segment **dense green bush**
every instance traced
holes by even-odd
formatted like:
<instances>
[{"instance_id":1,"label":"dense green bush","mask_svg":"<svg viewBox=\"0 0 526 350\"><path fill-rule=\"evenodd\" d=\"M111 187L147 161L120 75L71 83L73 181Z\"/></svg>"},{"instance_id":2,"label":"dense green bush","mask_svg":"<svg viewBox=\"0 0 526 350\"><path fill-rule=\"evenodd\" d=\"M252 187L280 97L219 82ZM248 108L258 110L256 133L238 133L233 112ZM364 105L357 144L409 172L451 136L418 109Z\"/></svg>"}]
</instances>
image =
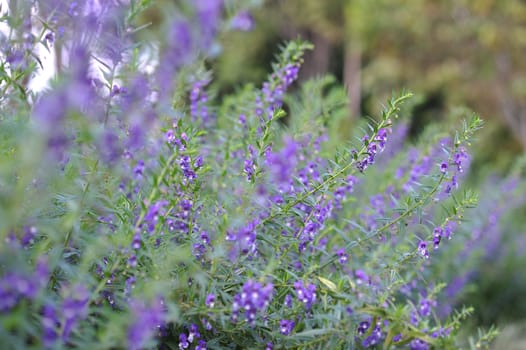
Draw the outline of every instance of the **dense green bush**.
<instances>
[{"instance_id":1,"label":"dense green bush","mask_svg":"<svg viewBox=\"0 0 526 350\"><path fill-rule=\"evenodd\" d=\"M206 59L219 53L215 37L223 30L250 29L250 17L243 8L204 0L180 5L165 23L165 36L152 44L138 41L134 22L149 1L132 1L128 4L91 2L43 1L23 5L3 18L12 34L2 38L0 198L0 342L11 348L215 349L226 348L457 348L464 341L456 336L472 309L456 307L456 293L448 294L456 278L463 278L477 258L477 249L463 251L464 260L458 260L460 249L480 240L463 221L478 200L472 192L459 187L469 163L468 148L474 133L483 122L474 115L456 131L431 130L415 146L405 143L404 103L412 94L394 95L377 118L355 131L356 141L345 145L336 137L339 120L347 115L346 93L330 77L308 80L289 95L310 44L295 40L283 46L263 86L243 85L230 95L214 98L213 72L206 71ZM30 91L27 84L40 69L40 55L45 48L59 55L56 77L43 92ZM491 332L471 340L484 348L495 332Z\"/></svg>"}]
</instances>

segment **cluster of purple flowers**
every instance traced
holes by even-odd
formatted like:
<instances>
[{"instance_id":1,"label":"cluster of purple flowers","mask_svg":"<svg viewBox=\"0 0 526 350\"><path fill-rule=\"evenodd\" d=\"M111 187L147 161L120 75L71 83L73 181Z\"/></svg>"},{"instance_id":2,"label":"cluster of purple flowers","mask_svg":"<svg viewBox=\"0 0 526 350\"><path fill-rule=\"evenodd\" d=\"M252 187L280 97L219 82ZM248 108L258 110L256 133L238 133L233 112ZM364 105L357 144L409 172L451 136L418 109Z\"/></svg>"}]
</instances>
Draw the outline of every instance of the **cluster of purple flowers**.
<instances>
[{"instance_id":1,"label":"cluster of purple flowers","mask_svg":"<svg viewBox=\"0 0 526 350\"><path fill-rule=\"evenodd\" d=\"M248 182L249 181L253 181L257 169L256 164L256 156L257 156L255 148L251 145L249 145L248 148L248 155L247 160L246 158L244 162L244 166L243 170L247 177Z\"/></svg>"},{"instance_id":2,"label":"cluster of purple flowers","mask_svg":"<svg viewBox=\"0 0 526 350\"><path fill-rule=\"evenodd\" d=\"M446 166L445 167L446 163L441 163L440 168L441 166L441 170L445 175L449 169L451 170L450 179L446 184L445 193L450 194L452 190L458 188L458 177L464 172L464 168L469 161L469 156L464 147L460 146L456 151L453 156L452 162L455 167L453 168Z\"/></svg>"},{"instance_id":3,"label":"cluster of purple flowers","mask_svg":"<svg viewBox=\"0 0 526 350\"><path fill-rule=\"evenodd\" d=\"M233 242L233 246L231 252L231 257L235 256L239 254L245 255L249 257L254 257L257 253L257 249L256 240L257 236L256 229L260 222L258 219L254 219L238 230L234 232L229 232L226 237L227 241Z\"/></svg>"},{"instance_id":4,"label":"cluster of purple flowers","mask_svg":"<svg viewBox=\"0 0 526 350\"><path fill-rule=\"evenodd\" d=\"M342 209L342 204L345 200L353 191L353 189L358 179L351 175L347 177L344 185L337 188L333 195L334 197L334 207L337 209Z\"/></svg>"},{"instance_id":5,"label":"cluster of purple flowers","mask_svg":"<svg viewBox=\"0 0 526 350\"><path fill-rule=\"evenodd\" d=\"M62 341L67 342L78 323L87 316L88 310L88 305L90 294L88 290L83 285L77 285L65 288L64 292L65 296L61 303L57 305L53 304L48 304L44 305L43 312L44 316L42 320L43 336L43 341L46 346L51 347L59 337Z\"/></svg>"},{"instance_id":6,"label":"cluster of purple flowers","mask_svg":"<svg viewBox=\"0 0 526 350\"><path fill-rule=\"evenodd\" d=\"M267 155L266 160L271 176L273 182L278 185L279 191L282 193L288 193L293 187L293 181L292 176L294 172L297 161L297 155L299 146L298 143L291 139L288 139L280 152L268 152Z\"/></svg>"},{"instance_id":7,"label":"cluster of purple flowers","mask_svg":"<svg viewBox=\"0 0 526 350\"><path fill-rule=\"evenodd\" d=\"M194 122L199 121L205 125L209 124L210 114L207 105L208 99L208 95L204 87L209 83L206 81L197 81L192 87L190 93L190 114Z\"/></svg>"},{"instance_id":8,"label":"cluster of purple flowers","mask_svg":"<svg viewBox=\"0 0 526 350\"><path fill-rule=\"evenodd\" d=\"M142 227L145 227L150 234L154 233L156 227L161 217L166 216L166 211L165 207L168 205L168 201L164 200L160 200L152 204L148 209L144 217Z\"/></svg>"},{"instance_id":9,"label":"cluster of purple flowers","mask_svg":"<svg viewBox=\"0 0 526 350\"><path fill-rule=\"evenodd\" d=\"M263 286L261 283L251 280L249 280L243 285L241 293L235 295L232 304L232 321L237 321L239 312L243 310L247 322L251 325L255 325L256 317L258 312L264 312L272 299L274 292L274 287L272 283L269 283Z\"/></svg>"},{"instance_id":10,"label":"cluster of purple flowers","mask_svg":"<svg viewBox=\"0 0 526 350\"><path fill-rule=\"evenodd\" d=\"M189 182L193 182L196 178L197 177L195 172L194 165L192 162L191 157L187 155L184 155L179 158L178 163L183 173L184 178Z\"/></svg>"},{"instance_id":11,"label":"cluster of purple flowers","mask_svg":"<svg viewBox=\"0 0 526 350\"><path fill-rule=\"evenodd\" d=\"M310 310L312 306L316 301L316 285L310 283L306 284L302 281L297 281L294 283L294 287L298 300L304 305L307 310Z\"/></svg>"},{"instance_id":12,"label":"cluster of purple flowers","mask_svg":"<svg viewBox=\"0 0 526 350\"><path fill-rule=\"evenodd\" d=\"M38 233L38 229L34 226L30 226L26 225L23 229L23 232L20 237L12 231L9 234L6 241L10 245L16 248L19 246L26 248L30 247L34 242L37 237Z\"/></svg>"},{"instance_id":13,"label":"cluster of purple flowers","mask_svg":"<svg viewBox=\"0 0 526 350\"><path fill-rule=\"evenodd\" d=\"M295 64L289 64L272 74L269 82L264 82L262 87L263 99L267 106L267 110L268 119L272 119L275 111L282 106L284 93L289 87L298 77L299 69L299 65ZM256 109L256 115L262 116L264 110L260 109Z\"/></svg>"},{"instance_id":14,"label":"cluster of purple flowers","mask_svg":"<svg viewBox=\"0 0 526 350\"><path fill-rule=\"evenodd\" d=\"M299 244L298 248L300 252L304 252L309 243L313 242L318 233L323 229L325 222L330 218L333 209L332 204L330 200L322 204L317 204L314 208L310 208L307 211L307 220L304 224L303 229L300 229L299 236Z\"/></svg>"},{"instance_id":15,"label":"cluster of purple flowers","mask_svg":"<svg viewBox=\"0 0 526 350\"><path fill-rule=\"evenodd\" d=\"M49 276L49 270L47 263L44 259L40 259L36 265L34 273L30 274L23 274L15 272L9 272L2 276L0 280L0 313L4 313L9 311L15 307L23 298L33 300L43 288L45 288L47 284Z\"/></svg>"},{"instance_id":16,"label":"cluster of purple flowers","mask_svg":"<svg viewBox=\"0 0 526 350\"><path fill-rule=\"evenodd\" d=\"M133 318L127 332L128 344L128 349L143 349L148 343L159 331L164 325L166 317L166 308L162 299L156 299L150 304L146 304L143 300L137 299L132 299L129 303Z\"/></svg>"},{"instance_id":17,"label":"cluster of purple flowers","mask_svg":"<svg viewBox=\"0 0 526 350\"><path fill-rule=\"evenodd\" d=\"M363 135L362 141L367 150L366 151L366 156L362 159L358 161L356 165L357 169L361 172L365 171L368 167L374 163L376 156L384 150L387 140L387 136L389 129L384 128L380 128L377 132L374 138L370 141L368 135Z\"/></svg>"},{"instance_id":18,"label":"cluster of purple flowers","mask_svg":"<svg viewBox=\"0 0 526 350\"><path fill-rule=\"evenodd\" d=\"M295 325L295 321L294 320L290 320L282 319L284 320L280 320L280 333L284 335L289 335L292 331L293 330Z\"/></svg>"},{"instance_id":19,"label":"cluster of purple flowers","mask_svg":"<svg viewBox=\"0 0 526 350\"><path fill-rule=\"evenodd\" d=\"M235 30L245 31L249 31L253 29L254 27L254 20L249 11L243 10L238 13L231 19L230 23L230 27Z\"/></svg>"},{"instance_id":20,"label":"cluster of purple flowers","mask_svg":"<svg viewBox=\"0 0 526 350\"><path fill-rule=\"evenodd\" d=\"M383 322L379 321L374 325L374 328L371 333L371 334L364 338L361 342L362 346L366 348L370 347L374 347L380 342L384 335L381 327ZM371 322L366 320L359 323L357 330L358 335L364 336L371 326ZM388 327L388 322L384 320L384 325Z\"/></svg>"},{"instance_id":21,"label":"cluster of purple flowers","mask_svg":"<svg viewBox=\"0 0 526 350\"><path fill-rule=\"evenodd\" d=\"M188 330L188 334L184 332L179 334L179 349L188 349L191 344L195 343L195 350L207 350L207 345L205 340L201 339L201 335L198 328L197 324L191 324Z\"/></svg>"},{"instance_id":22,"label":"cluster of purple flowers","mask_svg":"<svg viewBox=\"0 0 526 350\"><path fill-rule=\"evenodd\" d=\"M199 237L198 242L193 244L193 253L196 259L204 263L205 255L209 249L213 249L208 232L204 231L202 231L199 235Z\"/></svg>"}]
</instances>

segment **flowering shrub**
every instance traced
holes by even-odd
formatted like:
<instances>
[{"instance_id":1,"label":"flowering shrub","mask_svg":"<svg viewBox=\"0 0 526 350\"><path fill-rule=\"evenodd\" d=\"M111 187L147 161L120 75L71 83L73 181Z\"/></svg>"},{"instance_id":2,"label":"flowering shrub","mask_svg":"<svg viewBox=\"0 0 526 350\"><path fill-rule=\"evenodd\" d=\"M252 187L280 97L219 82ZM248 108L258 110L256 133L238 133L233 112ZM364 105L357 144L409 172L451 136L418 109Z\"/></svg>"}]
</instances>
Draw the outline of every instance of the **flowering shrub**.
<instances>
[{"instance_id":1,"label":"flowering shrub","mask_svg":"<svg viewBox=\"0 0 526 350\"><path fill-rule=\"evenodd\" d=\"M334 117L345 112L345 96L329 77L304 82L296 94L289 94L301 67L303 53L313 47L299 40L285 44L263 86L244 86L228 96L214 97L213 75L205 69L205 59L218 53L216 37L224 30L251 29L251 18L242 6L225 6L220 0L187 2L165 21L164 36L154 44L138 41L136 19L149 1L109 2L43 0L13 8L3 19L11 34L2 36L0 226L2 242L0 258L0 342L10 348L114 348L210 349L233 348L454 348L457 332L469 309L454 312L440 303L447 278L433 270L447 259L466 212L477 200L471 192L458 189L469 162L468 146L481 121L476 116L451 135L433 130L416 147L404 147L405 124L396 120L410 94L404 92L388 101L383 113L362 131L354 144L343 145L329 134L337 125ZM57 76L43 93L30 90L27 85L40 69L43 50L55 50Z\"/></svg>"}]
</instances>

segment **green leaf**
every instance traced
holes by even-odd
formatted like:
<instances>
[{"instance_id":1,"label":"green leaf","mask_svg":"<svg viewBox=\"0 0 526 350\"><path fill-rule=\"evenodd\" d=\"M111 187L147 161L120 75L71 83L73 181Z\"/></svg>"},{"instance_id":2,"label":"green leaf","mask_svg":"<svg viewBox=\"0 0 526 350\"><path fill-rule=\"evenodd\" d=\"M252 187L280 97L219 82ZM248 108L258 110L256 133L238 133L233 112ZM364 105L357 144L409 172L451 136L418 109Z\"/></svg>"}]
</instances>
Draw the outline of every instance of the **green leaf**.
<instances>
[{"instance_id":1,"label":"green leaf","mask_svg":"<svg viewBox=\"0 0 526 350\"><path fill-rule=\"evenodd\" d=\"M331 281L327 279L320 276L318 276L319 281L323 284L330 290L333 292L337 292L337 288L336 284L335 284Z\"/></svg>"}]
</instances>

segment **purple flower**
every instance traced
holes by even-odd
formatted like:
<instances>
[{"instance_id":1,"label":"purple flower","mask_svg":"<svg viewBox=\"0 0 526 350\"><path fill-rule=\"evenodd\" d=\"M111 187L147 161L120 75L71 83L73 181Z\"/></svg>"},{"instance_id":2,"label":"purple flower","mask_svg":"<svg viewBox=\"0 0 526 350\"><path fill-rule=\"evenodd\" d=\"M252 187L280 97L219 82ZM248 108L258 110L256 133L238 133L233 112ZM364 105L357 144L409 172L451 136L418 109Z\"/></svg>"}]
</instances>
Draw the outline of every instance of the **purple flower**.
<instances>
[{"instance_id":1,"label":"purple flower","mask_svg":"<svg viewBox=\"0 0 526 350\"><path fill-rule=\"evenodd\" d=\"M200 46L205 50L209 50L218 31L221 17L221 11L223 7L223 0L195 0L193 4L196 10L196 16L199 22L199 27L201 36L200 39Z\"/></svg>"},{"instance_id":2,"label":"purple flower","mask_svg":"<svg viewBox=\"0 0 526 350\"><path fill-rule=\"evenodd\" d=\"M201 339L199 339L197 344L195 348L195 350L207 350L207 345L206 341L205 341Z\"/></svg>"},{"instance_id":3,"label":"purple flower","mask_svg":"<svg viewBox=\"0 0 526 350\"><path fill-rule=\"evenodd\" d=\"M298 300L304 304L306 309L311 309L312 305L316 300L316 285L308 283L310 284L305 285L303 281L295 281L294 286Z\"/></svg>"},{"instance_id":4,"label":"purple flower","mask_svg":"<svg viewBox=\"0 0 526 350\"><path fill-rule=\"evenodd\" d=\"M62 339L66 342L69 338L71 333L79 321L83 319L87 316L88 304L90 293L83 285L77 285L70 289L69 294L63 301L60 309L64 319L62 334Z\"/></svg>"},{"instance_id":5,"label":"purple flower","mask_svg":"<svg viewBox=\"0 0 526 350\"><path fill-rule=\"evenodd\" d=\"M171 129L165 133L165 138L166 142L170 143L170 144L175 142L176 138L173 130Z\"/></svg>"},{"instance_id":6,"label":"purple flower","mask_svg":"<svg viewBox=\"0 0 526 350\"><path fill-rule=\"evenodd\" d=\"M418 314L422 317L427 317L431 315L431 313L432 307L436 307L436 302L432 300L425 298L427 299L422 299L419 304L418 310Z\"/></svg>"},{"instance_id":7,"label":"purple flower","mask_svg":"<svg viewBox=\"0 0 526 350\"><path fill-rule=\"evenodd\" d=\"M30 227L25 226L27 227L24 227L24 234L21 239L21 243L23 247L27 247L33 243L36 236L37 236L38 232L37 228L33 226L28 226Z\"/></svg>"},{"instance_id":8,"label":"purple flower","mask_svg":"<svg viewBox=\"0 0 526 350\"><path fill-rule=\"evenodd\" d=\"M195 57L194 48L196 44L192 34L192 28L188 21L177 18L169 27L166 32L167 34L165 41L166 46L160 56L158 68L156 74L156 79L160 93L159 99L162 101L169 101L172 95L174 87L173 81L176 74L181 67L189 62Z\"/></svg>"},{"instance_id":9,"label":"purple flower","mask_svg":"<svg viewBox=\"0 0 526 350\"><path fill-rule=\"evenodd\" d=\"M244 114L240 114L239 117L239 122L242 126L246 126L246 115Z\"/></svg>"},{"instance_id":10,"label":"purple flower","mask_svg":"<svg viewBox=\"0 0 526 350\"><path fill-rule=\"evenodd\" d=\"M50 44L52 44L53 43L55 38L54 37L54 33L52 32L47 32L44 38L45 42L46 41Z\"/></svg>"},{"instance_id":11,"label":"purple flower","mask_svg":"<svg viewBox=\"0 0 526 350\"><path fill-rule=\"evenodd\" d=\"M356 283L359 285L363 283L369 283L369 278L365 272L363 270L359 269L355 271L354 274L356 278Z\"/></svg>"},{"instance_id":12,"label":"purple flower","mask_svg":"<svg viewBox=\"0 0 526 350\"><path fill-rule=\"evenodd\" d=\"M236 232L231 232L227 234L226 239L229 241L233 241L234 245L231 253L234 257L234 255L240 253L244 255L253 256L257 253L256 238L257 237L256 228L259 224L259 219L255 219L240 229Z\"/></svg>"},{"instance_id":13,"label":"purple flower","mask_svg":"<svg viewBox=\"0 0 526 350\"><path fill-rule=\"evenodd\" d=\"M246 159L244 162L244 171L247 176L247 180L250 181L252 181L253 180L256 168L256 165L255 165L253 160L251 159Z\"/></svg>"},{"instance_id":14,"label":"purple flower","mask_svg":"<svg viewBox=\"0 0 526 350\"><path fill-rule=\"evenodd\" d=\"M31 274L24 274L13 272L6 273L0 280L0 313L7 312L17 305L22 298L26 298L30 300L35 299L40 291L46 286L49 276L49 269L45 258L41 258L36 262L35 271Z\"/></svg>"},{"instance_id":15,"label":"purple flower","mask_svg":"<svg viewBox=\"0 0 526 350\"><path fill-rule=\"evenodd\" d=\"M208 294L205 301L205 305L210 308L213 308L215 304L216 298L214 294Z\"/></svg>"},{"instance_id":16,"label":"purple flower","mask_svg":"<svg viewBox=\"0 0 526 350\"><path fill-rule=\"evenodd\" d=\"M72 1L68 9L68 15L72 17L76 17L79 16L79 7L77 2L76 1Z\"/></svg>"},{"instance_id":17,"label":"purple flower","mask_svg":"<svg viewBox=\"0 0 526 350\"><path fill-rule=\"evenodd\" d=\"M270 152L267 156L267 164L269 165L272 178L276 183L282 186L290 186L292 180L292 176L296 163L296 156L299 146L294 140L288 139L285 144L281 152L277 153Z\"/></svg>"},{"instance_id":18,"label":"purple flower","mask_svg":"<svg viewBox=\"0 0 526 350\"><path fill-rule=\"evenodd\" d=\"M230 23L230 27L234 30L247 31L251 31L254 27L254 20L250 13L247 11L241 11L235 16L231 19Z\"/></svg>"},{"instance_id":19,"label":"purple flower","mask_svg":"<svg viewBox=\"0 0 526 350\"><path fill-rule=\"evenodd\" d=\"M452 237L453 233L456 228L457 224L453 221L449 221L444 225L443 230L443 237L446 237L449 241Z\"/></svg>"},{"instance_id":20,"label":"purple flower","mask_svg":"<svg viewBox=\"0 0 526 350\"><path fill-rule=\"evenodd\" d=\"M363 159L357 161L356 165L357 169L361 172L365 171L368 167L370 165L374 164L376 156L384 150L387 140L387 135L390 130L383 128L378 130L376 135L374 139L370 140L368 135L364 135L362 139L364 146L366 146L366 153L367 153ZM353 155L356 156L357 152L356 150L353 150Z\"/></svg>"},{"instance_id":21,"label":"purple flower","mask_svg":"<svg viewBox=\"0 0 526 350\"><path fill-rule=\"evenodd\" d=\"M137 258L135 254L133 252L129 257L127 261L127 264L131 267L136 267L137 265Z\"/></svg>"},{"instance_id":22,"label":"purple flower","mask_svg":"<svg viewBox=\"0 0 526 350\"><path fill-rule=\"evenodd\" d=\"M189 343L187 335L185 333L181 333L179 336L179 349L186 349L189 347L190 343Z\"/></svg>"},{"instance_id":23,"label":"purple flower","mask_svg":"<svg viewBox=\"0 0 526 350\"><path fill-rule=\"evenodd\" d=\"M284 302L284 306L285 306L289 308L293 307L292 306L292 296L289 294L288 293L285 297Z\"/></svg>"},{"instance_id":24,"label":"purple flower","mask_svg":"<svg viewBox=\"0 0 526 350\"><path fill-rule=\"evenodd\" d=\"M362 346L367 348L368 347L373 347L381 340L375 332L372 332L374 333L367 337L362 341Z\"/></svg>"},{"instance_id":25,"label":"purple flower","mask_svg":"<svg viewBox=\"0 0 526 350\"><path fill-rule=\"evenodd\" d=\"M195 342L193 341L200 338L201 336L201 335L196 324L191 324L189 328L188 341L191 343Z\"/></svg>"},{"instance_id":26,"label":"purple flower","mask_svg":"<svg viewBox=\"0 0 526 350\"><path fill-rule=\"evenodd\" d=\"M141 245L141 237L139 232L136 232L133 237L132 244L131 243L132 248L136 250L140 249Z\"/></svg>"},{"instance_id":27,"label":"purple flower","mask_svg":"<svg viewBox=\"0 0 526 350\"><path fill-rule=\"evenodd\" d=\"M194 163L194 168L197 169L201 168L202 167L204 163L203 161L203 157L200 155L196 157Z\"/></svg>"},{"instance_id":28,"label":"purple flower","mask_svg":"<svg viewBox=\"0 0 526 350\"><path fill-rule=\"evenodd\" d=\"M429 253L427 249L427 244L425 241L421 241L418 246L418 253L426 259L430 258L429 257Z\"/></svg>"},{"instance_id":29,"label":"purple flower","mask_svg":"<svg viewBox=\"0 0 526 350\"><path fill-rule=\"evenodd\" d=\"M178 162L186 181L187 179L189 182L193 182L197 177L193 167L192 161L190 157L186 155L184 155L179 158Z\"/></svg>"},{"instance_id":30,"label":"purple flower","mask_svg":"<svg viewBox=\"0 0 526 350\"><path fill-rule=\"evenodd\" d=\"M329 201L325 203L317 204L313 209L313 215L309 215L307 222L305 222L303 229L300 229L299 238L300 239L299 250L301 252L305 251L306 248L309 243L313 242L318 233L324 226L327 219L331 217L332 213L332 203L329 199ZM323 249L320 245L318 248Z\"/></svg>"},{"instance_id":31,"label":"purple flower","mask_svg":"<svg viewBox=\"0 0 526 350\"><path fill-rule=\"evenodd\" d=\"M125 295L130 296L131 294L132 289L134 288L136 282L136 278L135 276L131 276L125 280L125 289L124 291Z\"/></svg>"},{"instance_id":32,"label":"purple flower","mask_svg":"<svg viewBox=\"0 0 526 350\"><path fill-rule=\"evenodd\" d=\"M288 64L272 74L269 81L263 83L262 89L262 93L267 106L268 119L272 119L275 110L281 108L284 94L288 87L298 78L299 66L295 64ZM256 115L261 116L263 113L263 105L261 99L258 97L256 101Z\"/></svg>"},{"instance_id":33,"label":"purple flower","mask_svg":"<svg viewBox=\"0 0 526 350\"><path fill-rule=\"evenodd\" d=\"M280 321L280 333L284 335L289 335L292 331L295 325L295 322L292 320L287 320L285 319Z\"/></svg>"},{"instance_id":34,"label":"purple flower","mask_svg":"<svg viewBox=\"0 0 526 350\"><path fill-rule=\"evenodd\" d=\"M429 344L424 341L420 339L415 339L411 341L409 345L410 350L428 350L429 348Z\"/></svg>"},{"instance_id":35,"label":"purple flower","mask_svg":"<svg viewBox=\"0 0 526 350\"><path fill-rule=\"evenodd\" d=\"M345 310L349 316L353 314L354 312L353 308L351 306L347 306L345 309Z\"/></svg>"},{"instance_id":36,"label":"purple flower","mask_svg":"<svg viewBox=\"0 0 526 350\"><path fill-rule=\"evenodd\" d=\"M137 299L132 299L130 302L130 309L132 316L132 322L129 327L127 332L128 338L128 349L137 350L144 348L147 342L156 334L156 330L164 323L166 312L162 300L158 299L148 305L144 301Z\"/></svg>"},{"instance_id":37,"label":"purple flower","mask_svg":"<svg viewBox=\"0 0 526 350\"><path fill-rule=\"evenodd\" d=\"M138 160L136 166L133 171L134 175L134 177L138 180L142 179L144 171L145 165L143 160Z\"/></svg>"},{"instance_id":38,"label":"purple flower","mask_svg":"<svg viewBox=\"0 0 526 350\"><path fill-rule=\"evenodd\" d=\"M211 331L213 328L210 322L205 318L204 317L201 321L207 331Z\"/></svg>"},{"instance_id":39,"label":"purple flower","mask_svg":"<svg viewBox=\"0 0 526 350\"><path fill-rule=\"evenodd\" d=\"M345 248L341 248L336 251L336 254L339 258L339 263L343 265L343 264L347 263L348 259L348 255L345 250Z\"/></svg>"},{"instance_id":40,"label":"purple flower","mask_svg":"<svg viewBox=\"0 0 526 350\"><path fill-rule=\"evenodd\" d=\"M159 218L165 215L165 208L169 203L165 200L160 200L150 206L145 216L144 217L144 221L143 226L146 226L150 234L154 232L156 225L159 220Z\"/></svg>"},{"instance_id":41,"label":"purple flower","mask_svg":"<svg viewBox=\"0 0 526 350\"><path fill-rule=\"evenodd\" d=\"M210 118L208 108L206 104L208 100L208 95L204 88L208 83L208 81L197 81L193 86L190 92L190 114L193 121L199 121L205 125L209 124Z\"/></svg>"},{"instance_id":42,"label":"purple flower","mask_svg":"<svg viewBox=\"0 0 526 350\"><path fill-rule=\"evenodd\" d=\"M255 325L255 321L257 312L263 312L269 304L273 294L273 284L269 283L264 286L260 283L249 279L243 286L241 293L235 295L232 307L233 315L232 314L233 321L236 321L240 310L244 310L246 319L249 324Z\"/></svg>"},{"instance_id":43,"label":"purple flower","mask_svg":"<svg viewBox=\"0 0 526 350\"><path fill-rule=\"evenodd\" d=\"M42 320L41 318L43 333L42 340L45 347L48 348L52 347L58 338L58 330L60 323L54 306L47 304L43 306L42 316Z\"/></svg>"},{"instance_id":44,"label":"purple flower","mask_svg":"<svg viewBox=\"0 0 526 350\"><path fill-rule=\"evenodd\" d=\"M440 169L441 173L445 174L447 172L448 166L447 162L442 162L440 165Z\"/></svg>"},{"instance_id":45,"label":"purple flower","mask_svg":"<svg viewBox=\"0 0 526 350\"><path fill-rule=\"evenodd\" d=\"M12 283L15 277L11 275L5 275L0 282L0 312L7 312L17 305L21 296Z\"/></svg>"},{"instance_id":46,"label":"purple flower","mask_svg":"<svg viewBox=\"0 0 526 350\"><path fill-rule=\"evenodd\" d=\"M368 321L363 321L359 323L357 330L358 334L361 335L365 334L367 330L368 330L370 326L370 322Z\"/></svg>"},{"instance_id":47,"label":"purple flower","mask_svg":"<svg viewBox=\"0 0 526 350\"><path fill-rule=\"evenodd\" d=\"M454 154L453 159L453 161L457 167L458 172L461 173L463 172L463 163L469 159L468 155L464 147L459 147L458 151Z\"/></svg>"},{"instance_id":48,"label":"purple flower","mask_svg":"<svg viewBox=\"0 0 526 350\"><path fill-rule=\"evenodd\" d=\"M387 141L387 136L388 132L387 129L383 128L382 128L378 130L377 135L375 138L375 142L376 140L380 149L380 151L384 149Z\"/></svg>"}]
</instances>

